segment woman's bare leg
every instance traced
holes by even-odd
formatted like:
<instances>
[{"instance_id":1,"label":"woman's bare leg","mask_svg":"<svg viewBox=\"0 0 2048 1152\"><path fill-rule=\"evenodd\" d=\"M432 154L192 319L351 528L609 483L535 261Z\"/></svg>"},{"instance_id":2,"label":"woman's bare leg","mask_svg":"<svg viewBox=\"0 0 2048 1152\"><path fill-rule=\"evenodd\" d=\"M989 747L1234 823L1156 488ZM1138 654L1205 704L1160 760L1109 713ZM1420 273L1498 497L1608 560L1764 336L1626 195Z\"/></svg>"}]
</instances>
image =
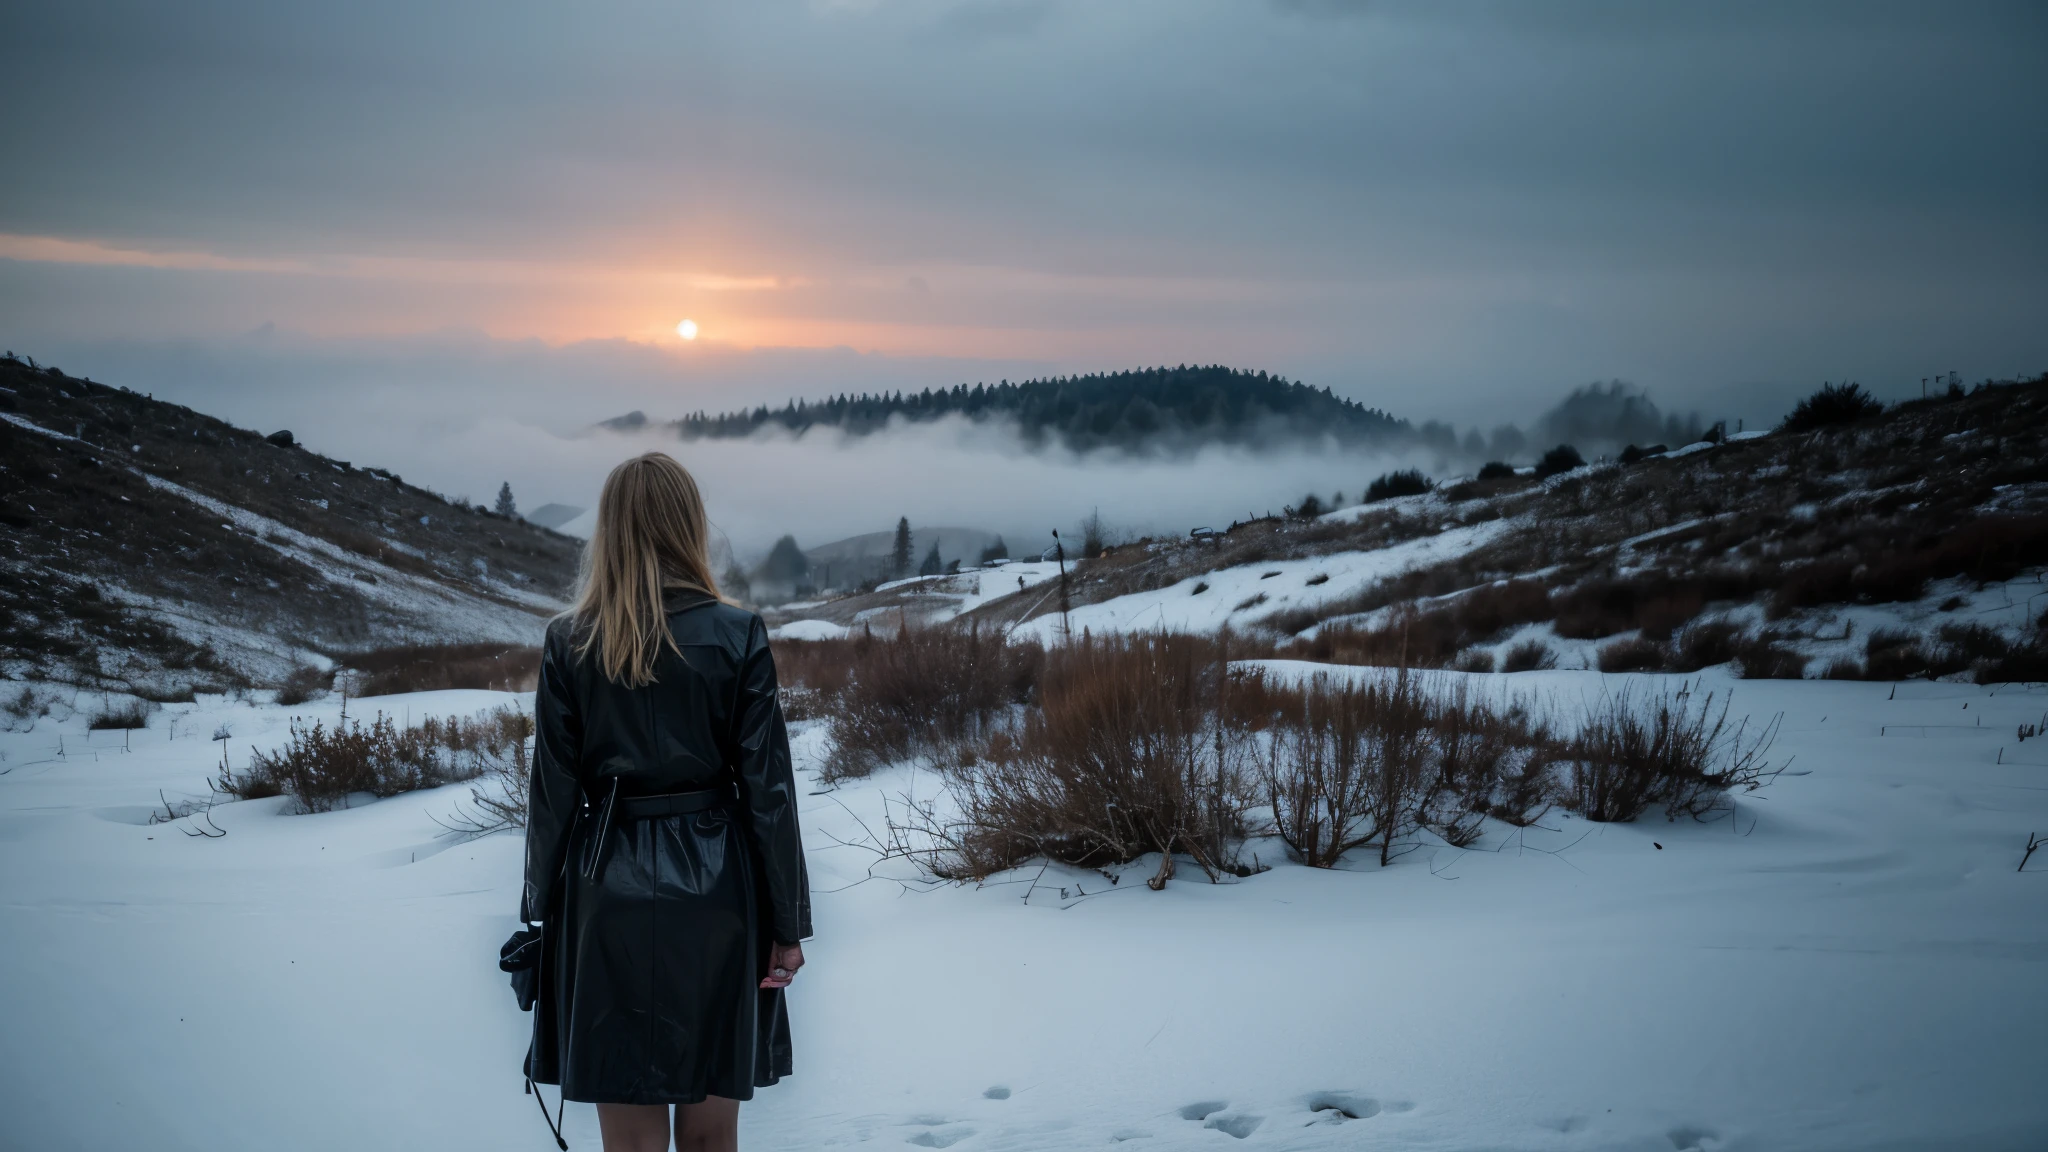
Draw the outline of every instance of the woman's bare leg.
<instances>
[{"instance_id":1,"label":"woman's bare leg","mask_svg":"<svg viewBox=\"0 0 2048 1152\"><path fill-rule=\"evenodd\" d=\"M740 1101L710 1095L701 1103L676 1106L674 1134L676 1152L737 1152L737 1119Z\"/></svg>"},{"instance_id":2,"label":"woman's bare leg","mask_svg":"<svg viewBox=\"0 0 2048 1152\"><path fill-rule=\"evenodd\" d=\"M635 1105L598 1103L597 1109L604 1152L667 1152L669 1144L669 1113L666 1105Z\"/></svg>"}]
</instances>

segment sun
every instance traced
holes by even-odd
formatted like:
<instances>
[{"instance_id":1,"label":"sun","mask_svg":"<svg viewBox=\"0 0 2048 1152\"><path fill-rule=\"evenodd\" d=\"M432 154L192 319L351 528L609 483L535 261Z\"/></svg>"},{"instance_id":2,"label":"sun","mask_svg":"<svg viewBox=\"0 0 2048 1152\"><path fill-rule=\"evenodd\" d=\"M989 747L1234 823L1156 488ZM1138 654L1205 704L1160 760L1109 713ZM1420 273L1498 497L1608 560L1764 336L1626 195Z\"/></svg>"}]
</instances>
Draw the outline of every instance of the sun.
<instances>
[{"instance_id":1,"label":"sun","mask_svg":"<svg viewBox=\"0 0 2048 1152\"><path fill-rule=\"evenodd\" d=\"M677 336L686 341L695 340L698 334L698 326L694 320L684 319L677 324L675 329Z\"/></svg>"}]
</instances>

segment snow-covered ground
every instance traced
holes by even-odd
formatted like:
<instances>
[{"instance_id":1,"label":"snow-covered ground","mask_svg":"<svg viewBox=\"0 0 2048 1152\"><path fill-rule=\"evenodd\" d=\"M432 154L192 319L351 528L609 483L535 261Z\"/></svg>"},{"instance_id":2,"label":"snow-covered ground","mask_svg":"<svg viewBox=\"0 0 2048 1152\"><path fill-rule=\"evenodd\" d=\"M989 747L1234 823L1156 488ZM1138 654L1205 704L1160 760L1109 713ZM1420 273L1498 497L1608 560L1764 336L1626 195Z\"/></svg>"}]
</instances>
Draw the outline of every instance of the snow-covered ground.
<instances>
[{"instance_id":1,"label":"snow-covered ground","mask_svg":"<svg viewBox=\"0 0 2048 1152\"><path fill-rule=\"evenodd\" d=\"M1447 530L1379 549L1345 552L1217 569L1155 590L1133 593L1073 609L1065 622L1057 613L1037 617L1018 626L1012 636L1055 642L1067 627L1074 633L1147 631L1213 632L1226 625L1251 623L1275 611L1333 603L1365 590L1382 579L1458 557L1496 538L1510 522L1503 520Z\"/></svg>"},{"instance_id":2,"label":"snow-covered ground","mask_svg":"<svg viewBox=\"0 0 2048 1152\"><path fill-rule=\"evenodd\" d=\"M1738 712L1786 714L1775 751L1792 769L1722 822L1599 826L1556 816L1525 836L1494 828L1474 851L1424 845L1392 866L1324 872L1288 865L1216 886L1183 872L1164 892L1061 869L984 887L915 891L867 876L872 857L848 846L896 792L933 790L934 777L908 767L803 799L819 930L793 997L798 1073L743 1111L751 1148L1160 1149L2037 1149L2048 1145L2048 852L2016 873L2028 832L2048 832L2048 743L2014 737L2048 713L2043 689L1831 682L1730 682ZM86 733L79 718L0 736L0 1145L30 1149L540 1149L549 1139L516 1073L526 1027L494 962L518 900L520 840L511 834L464 842L438 834L466 788L416 794L322 815L282 815L278 800L226 804L210 815L223 837L187 836L195 820L148 823L160 800L202 795L222 748L207 738L224 724L234 762L281 739L290 714L332 718L332 701L288 710L212 699L160 711L147 731ZM1568 707L1620 679L1563 671L1487 679ZM351 702L416 720L520 699L464 691ZM569 1106L572 1147L597 1148L593 1110ZM795 740L807 782L824 734L807 724Z\"/></svg>"}]
</instances>

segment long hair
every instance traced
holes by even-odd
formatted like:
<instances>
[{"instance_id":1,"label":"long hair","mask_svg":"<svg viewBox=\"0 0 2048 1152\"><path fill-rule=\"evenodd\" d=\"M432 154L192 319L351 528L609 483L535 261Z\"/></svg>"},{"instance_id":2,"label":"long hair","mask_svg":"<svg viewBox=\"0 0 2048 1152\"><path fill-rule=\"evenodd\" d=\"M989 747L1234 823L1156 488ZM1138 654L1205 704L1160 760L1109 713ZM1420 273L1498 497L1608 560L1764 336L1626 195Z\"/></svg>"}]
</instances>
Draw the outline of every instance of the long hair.
<instances>
[{"instance_id":1,"label":"long hair","mask_svg":"<svg viewBox=\"0 0 2048 1152\"><path fill-rule=\"evenodd\" d=\"M695 478L677 461L664 453L651 452L619 464L608 476L600 495L595 528L583 552L578 596L570 612L583 634L577 649L580 657L594 653L606 678L631 688L653 683L653 667L663 645L680 654L669 628L662 601L664 588L680 588L723 599L710 569L707 516Z\"/></svg>"}]
</instances>

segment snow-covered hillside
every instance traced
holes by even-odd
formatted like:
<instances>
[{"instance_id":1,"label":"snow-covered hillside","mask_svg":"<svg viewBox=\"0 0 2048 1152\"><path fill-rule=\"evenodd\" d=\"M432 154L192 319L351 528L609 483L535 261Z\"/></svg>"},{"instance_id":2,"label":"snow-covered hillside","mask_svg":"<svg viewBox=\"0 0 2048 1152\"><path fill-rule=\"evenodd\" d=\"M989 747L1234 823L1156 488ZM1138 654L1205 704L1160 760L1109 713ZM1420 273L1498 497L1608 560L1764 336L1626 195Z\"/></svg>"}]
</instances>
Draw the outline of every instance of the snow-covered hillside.
<instances>
[{"instance_id":1,"label":"snow-covered hillside","mask_svg":"<svg viewBox=\"0 0 2048 1152\"><path fill-rule=\"evenodd\" d=\"M2048 718L2048 689L1935 683L1729 682L1738 714L1785 713L1774 755L1790 769L1717 823L1597 825L1557 816L1524 833L1495 826L1469 851L1423 841L1391 868L1305 869L1254 843L1266 872L1212 886L1187 872L1160 893L1095 872L1036 868L978 888L900 884L856 843L898 793L933 794L935 779L907 766L828 790L814 782L825 733L814 723L796 732L818 933L793 994L798 1074L744 1110L750 1147L1022 1149L2032 1149L2048 1146L2048 1098L2037 1085L2048 1022L2048 853L2017 872L2029 832L2048 832L2048 744L2016 735ZM466 842L442 834L463 786L317 815L282 815L277 799L220 805L208 817L149 823L163 802L203 795L225 744L235 763L283 738L288 709L208 698L160 711L147 731L86 733L80 715L0 735L0 1106L7 1147L359 1150L544 1147L548 1137L516 1074L526 1026L494 962L517 905L521 841L513 834ZM1632 679L1562 671L1480 679L1567 708ZM350 702L414 720L521 699L464 691ZM597 1147L593 1110L569 1106L572 1147ZM332 720L331 701L289 711Z\"/></svg>"},{"instance_id":2,"label":"snow-covered hillside","mask_svg":"<svg viewBox=\"0 0 2048 1152\"><path fill-rule=\"evenodd\" d=\"M158 698L278 680L299 666L337 654L400 644L492 642L530 645L567 590L578 544L567 537L410 486L388 471L327 459L304 449L285 431L267 437L146 396L0 358L0 524L0 613L14 623L0 631L0 675L98 685L112 682Z\"/></svg>"}]
</instances>

